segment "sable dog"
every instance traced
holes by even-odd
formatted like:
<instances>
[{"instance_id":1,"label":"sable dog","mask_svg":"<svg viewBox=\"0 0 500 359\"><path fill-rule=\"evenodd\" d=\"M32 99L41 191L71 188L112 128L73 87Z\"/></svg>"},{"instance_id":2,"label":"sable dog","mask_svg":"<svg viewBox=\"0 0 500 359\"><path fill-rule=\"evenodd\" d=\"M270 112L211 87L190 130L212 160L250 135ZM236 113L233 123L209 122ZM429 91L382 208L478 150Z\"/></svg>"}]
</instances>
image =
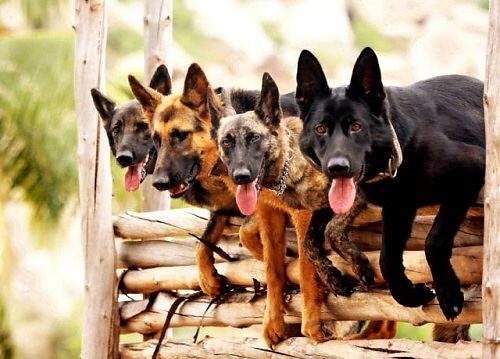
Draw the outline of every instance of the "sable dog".
<instances>
[{"instance_id":1,"label":"sable dog","mask_svg":"<svg viewBox=\"0 0 500 359\"><path fill-rule=\"evenodd\" d=\"M141 106L137 100L128 102L117 108L115 102L106 97L98 90L94 88L91 91L95 107L99 113L108 138L110 147L112 152L120 166L127 169L124 179L124 183L126 191L133 191L137 190L147 174L153 173L156 161L156 153L149 124L142 111ZM165 95L170 94L171 88L171 80L167 69L165 65L160 65L156 70L150 82L150 87Z\"/></svg>"},{"instance_id":2,"label":"sable dog","mask_svg":"<svg viewBox=\"0 0 500 359\"><path fill-rule=\"evenodd\" d=\"M331 179L332 183L329 194L329 200L334 212L341 213L349 210L358 190L372 203L383 207L383 241L380 259L381 270L393 296L400 304L412 307L423 305L434 297L433 291L422 284L415 285L405 276L402 256L417 209L426 205L439 204L440 208L426 241L425 252L432 273L435 291L443 314L450 320L459 315L463 307L464 300L459 281L450 263L454 237L470 206L475 201L484 182L485 160L485 145L482 97L483 83L470 77L455 75L435 77L406 87L383 87L378 59L372 49L365 48L356 61L349 86L330 89L320 64L311 53L305 50L301 53L298 63L296 98L300 108L304 127L300 137L300 148L315 166Z\"/></svg>"},{"instance_id":3,"label":"sable dog","mask_svg":"<svg viewBox=\"0 0 500 359\"><path fill-rule=\"evenodd\" d=\"M298 135L302 127L300 119L296 117L283 117L279 102L279 91L270 74L264 73L261 95L255 110L223 118L215 113L212 116L214 128L218 128L217 139L221 158L227 166L229 178L232 182L227 184L236 194L236 201L242 213L249 215L255 212L259 223L267 223L263 228L273 227L268 217L277 209L288 213L296 229L299 247L300 283L303 301L302 324L302 333L319 342L332 336L321 327L320 310L323 300L323 291L318 280L317 272L330 290L337 294L348 295L352 293L354 280L338 271L327 258L322 249L325 225L332 217L332 212L329 208L327 192L329 185L327 177L313 167L300 153L298 146ZM284 333L283 311L284 305L282 295L285 281L284 262L285 236L261 233L268 286L268 293L265 319L274 329L274 341L278 341ZM331 245L342 257L351 262L360 281L364 286L372 282L373 274L366 256L342 236L348 222L364 207L359 205L349 218L336 217L331 228ZM389 337L394 337L395 323L387 322L386 330L390 327ZM375 326L379 331L379 338L383 328L380 322L369 329L370 334ZM369 337L367 332L358 337Z\"/></svg>"}]
</instances>

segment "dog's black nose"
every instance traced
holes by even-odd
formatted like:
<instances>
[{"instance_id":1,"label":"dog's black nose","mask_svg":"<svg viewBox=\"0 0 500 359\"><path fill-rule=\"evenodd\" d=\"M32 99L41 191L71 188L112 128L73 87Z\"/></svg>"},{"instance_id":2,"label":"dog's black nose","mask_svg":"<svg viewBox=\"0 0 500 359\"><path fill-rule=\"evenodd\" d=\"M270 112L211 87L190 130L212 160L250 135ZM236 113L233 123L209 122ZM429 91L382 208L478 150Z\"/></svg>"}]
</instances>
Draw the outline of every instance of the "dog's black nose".
<instances>
[{"instance_id":1,"label":"dog's black nose","mask_svg":"<svg viewBox=\"0 0 500 359\"><path fill-rule=\"evenodd\" d=\"M335 177L336 176L340 176L345 175L347 171L348 172L350 168L350 164L348 159L344 157L333 157L328 161L327 166L328 171L330 175L331 176Z\"/></svg>"},{"instance_id":2,"label":"dog's black nose","mask_svg":"<svg viewBox=\"0 0 500 359\"><path fill-rule=\"evenodd\" d=\"M152 184L156 189L160 191L164 191L170 188L170 182L168 176L156 176L153 178L153 182Z\"/></svg>"},{"instance_id":3,"label":"dog's black nose","mask_svg":"<svg viewBox=\"0 0 500 359\"><path fill-rule=\"evenodd\" d=\"M134 157L132 152L128 150L122 150L124 151L119 151L116 156L116 158L118 162L122 167L126 167L132 165L133 163Z\"/></svg>"},{"instance_id":4,"label":"dog's black nose","mask_svg":"<svg viewBox=\"0 0 500 359\"><path fill-rule=\"evenodd\" d=\"M238 184L245 184L250 182L251 180L251 174L249 169L247 168L238 168L233 171L233 175L234 181Z\"/></svg>"}]
</instances>

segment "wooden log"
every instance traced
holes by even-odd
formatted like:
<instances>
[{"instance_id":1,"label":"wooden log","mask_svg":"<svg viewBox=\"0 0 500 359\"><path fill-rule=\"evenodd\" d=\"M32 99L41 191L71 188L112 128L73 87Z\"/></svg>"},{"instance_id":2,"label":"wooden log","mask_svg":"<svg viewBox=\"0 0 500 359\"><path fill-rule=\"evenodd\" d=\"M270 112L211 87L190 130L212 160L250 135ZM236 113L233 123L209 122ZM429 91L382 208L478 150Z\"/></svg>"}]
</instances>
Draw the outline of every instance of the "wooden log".
<instances>
[{"instance_id":1,"label":"wooden log","mask_svg":"<svg viewBox=\"0 0 500 359\"><path fill-rule=\"evenodd\" d=\"M410 308L399 305L386 290L373 290L369 292L356 292L349 297L329 295L322 308L321 313L322 320L392 320L409 322L418 325L429 323L446 324L448 322L442 313L436 300L417 308ZM182 304L172 318L170 327L199 326L201 319L204 315L203 326L229 326L240 328L262 323L265 306L265 294L256 296L251 292L244 293L231 293L218 305L214 305L204 314L212 298L206 297L201 297ZM145 311L148 301L122 302L120 311L122 327L122 333L138 332L144 334L155 333L162 329L168 311L177 297L169 292L160 292L150 309ZM462 313L454 320L454 324L469 324L481 322L481 287L476 285L464 289L465 303ZM285 296L285 313L284 318L287 323L299 323L301 319L301 302L300 293L290 293Z\"/></svg>"},{"instance_id":2,"label":"wooden log","mask_svg":"<svg viewBox=\"0 0 500 359\"><path fill-rule=\"evenodd\" d=\"M168 237L187 236L191 233L201 237L209 217L209 211L198 208L188 208L186 209L181 209L162 211L139 213L130 211L114 217L113 223L115 235L122 238L137 239ZM233 234L238 232L239 226L235 224L227 226L226 234Z\"/></svg>"},{"instance_id":3,"label":"wooden log","mask_svg":"<svg viewBox=\"0 0 500 359\"><path fill-rule=\"evenodd\" d=\"M154 72L161 63L167 66L171 77L173 74L173 58L172 53L173 43L172 39L173 1L169 0L157 1L159 0L144 0L144 83L149 83ZM158 192L152 185L152 176L147 176L141 186L142 202L142 211L148 211L163 210L170 207L170 197L168 192Z\"/></svg>"},{"instance_id":4,"label":"wooden log","mask_svg":"<svg viewBox=\"0 0 500 359\"><path fill-rule=\"evenodd\" d=\"M130 212L114 217L115 236L132 239L167 237L185 237L189 231L199 237L203 232L208 218L208 211L200 209L189 208L176 210L141 213ZM366 223L359 222L349 230L350 240L357 244L361 250L380 250L382 228L381 227L380 218L376 221L365 217ZM483 240L483 217L471 216L462 224L454 242L455 247L481 245ZM417 217L414 223L411 236L407 244L407 250L423 250L425 239L435 217L426 215ZM230 225L226 229L226 236L238 232L238 225L242 218L233 218ZM294 229L288 229L289 248L296 253L296 242Z\"/></svg>"},{"instance_id":5,"label":"wooden log","mask_svg":"<svg viewBox=\"0 0 500 359\"><path fill-rule=\"evenodd\" d=\"M481 358L481 342L461 342L454 344L446 343L417 341L404 339L382 340L334 340L317 344L304 337L294 337L281 342L271 352L259 338L205 338L196 344L189 340L172 340L162 343L159 358L187 358L203 359L228 358L270 359L289 358L399 358L405 357L421 359L436 358L445 358L464 359ZM157 344L157 340L152 340L143 343L125 344L121 346L121 359L150 359Z\"/></svg>"},{"instance_id":6,"label":"wooden log","mask_svg":"<svg viewBox=\"0 0 500 359\"><path fill-rule=\"evenodd\" d=\"M141 270L130 270L122 277L122 290L131 293L150 293L158 291L184 289L198 290L198 268L194 265L188 266L157 267ZM252 287L254 278L265 285L266 281L263 263L252 258L233 262L224 262L216 264L217 271L226 277L229 283L233 285ZM466 285L470 284L481 283L482 274L481 270L482 264L482 246L457 248L453 249L452 264L462 284ZM432 277L423 251L407 251L404 255L404 263L408 277L415 283L432 283ZM384 284L379 265L379 252L368 252L366 253L375 272L375 284ZM289 260L286 271L288 280L294 284L299 284L299 271L298 260ZM350 265L336 254L331 254L329 257L333 264L343 272L353 275ZM180 248L173 246L180 258L187 258L186 248Z\"/></svg>"},{"instance_id":7,"label":"wooden log","mask_svg":"<svg viewBox=\"0 0 500 359\"><path fill-rule=\"evenodd\" d=\"M169 266L183 266L195 264L195 247L199 240L191 238L170 238L167 240L146 240L142 241L132 240L116 240L117 260L117 268L147 268ZM240 245L237 235L230 235L224 237L218 245L223 250L232 257L238 259L246 259L252 256L250 252ZM215 258L216 264L226 260L216 255Z\"/></svg>"},{"instance_id":8,"label":"wooden log","mask_svg":"<svg viewBox=\"0 0 500 359\"><path fill-rule=\"evenodd\" d=\"M486 148L485 202L485 229L483 287L484 310L483 315L484 324L483 329L483 358L500 358L500 352L500 225L500 80L499 76L500 66L500 0L490 0L490 10L486 73L486 79L484 93Z\"/></svg>"},{"instance_id":9,"label":"wooden log","mask_svg":"<svg viewBox=\"0 0 500 359\"><path fill-rule=\"evenodd\" d=\"M75 5L75 55L74 78L75 105L78 129L78 153L80 210L82 219L81 236L83 242L85 273L84 298L85 302L82 337L82 358L118 358L118 333L119 329L116 298L117 294L115 270L115 255L111 211L111 176L109 158L109 145L90 94L91 88L102 88L104 83L105 50L106 46L107 31L106 0L76 0Z\"/></svg>"}]
</instances>

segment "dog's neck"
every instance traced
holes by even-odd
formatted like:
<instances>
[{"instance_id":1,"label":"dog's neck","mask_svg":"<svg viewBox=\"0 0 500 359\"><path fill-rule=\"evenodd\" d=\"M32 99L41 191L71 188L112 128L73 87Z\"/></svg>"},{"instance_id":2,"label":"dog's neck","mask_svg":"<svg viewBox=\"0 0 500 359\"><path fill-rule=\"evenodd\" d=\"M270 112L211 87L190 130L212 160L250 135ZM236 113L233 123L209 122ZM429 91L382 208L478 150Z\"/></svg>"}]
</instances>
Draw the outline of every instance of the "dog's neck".
<instances>
[{"instance_id":1,"label":"dog's neck","mask_svg":"<svg viewBox=\"0 0 500 359\"><path fill-rule=\"evenodd\" d=\"M281 196L286 189L293 188L293 184L297 181L289 171L290 167L299 168L304 168L307 164L300 152L297 139L298 135L297 129L293 128L293 123L282 120L277 130L277 147L279 151L272 153L268 153L267 158L267 164L265 168L265 175L262 181L263 186L272 190L277 194Z\"/></svg>"}]
</instances>

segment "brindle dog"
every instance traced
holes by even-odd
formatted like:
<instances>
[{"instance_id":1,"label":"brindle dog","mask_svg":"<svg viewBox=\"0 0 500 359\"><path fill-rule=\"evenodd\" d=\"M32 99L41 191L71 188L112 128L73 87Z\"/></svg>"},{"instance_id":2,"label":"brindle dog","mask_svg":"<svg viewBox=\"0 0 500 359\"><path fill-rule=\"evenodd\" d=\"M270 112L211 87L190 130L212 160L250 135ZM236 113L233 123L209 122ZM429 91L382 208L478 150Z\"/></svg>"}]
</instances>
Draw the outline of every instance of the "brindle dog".
<instances>
[{"instance_id":1,"label":"brindle dog","mask_svg":"<svg viewBox=\"0 0 500 359\"><path fill-rule=\"evenodd\" d=\"M120 166L127 169L124 180L124 184L127 191L133 191L137 190L147 174L153 173L154 168L156 161L156 153L149 124L143 113L139 102L135 100L127 102L121 106L117 107L114 101L105 96L98 90L94 88L91 93L95 106L100 115L103 126L106 132L111 150L117 161ZM156 70L150 82L150 87L165 95L170 94L171 88L171 80L167 69L165 65L160 65Z\"/></svg>"}]
</instances>

